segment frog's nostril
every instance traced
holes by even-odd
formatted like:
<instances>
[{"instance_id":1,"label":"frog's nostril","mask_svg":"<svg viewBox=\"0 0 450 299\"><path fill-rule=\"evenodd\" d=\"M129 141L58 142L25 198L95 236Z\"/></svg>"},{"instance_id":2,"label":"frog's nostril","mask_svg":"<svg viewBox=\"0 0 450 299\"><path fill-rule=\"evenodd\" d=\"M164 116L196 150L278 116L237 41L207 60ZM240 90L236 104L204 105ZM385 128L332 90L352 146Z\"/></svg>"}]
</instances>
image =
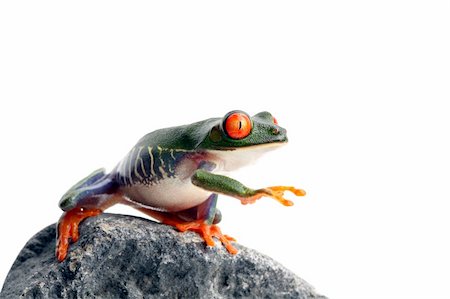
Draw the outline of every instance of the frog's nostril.
<instances>
[{"instance_id":1,"label":"frog's nostril","mask_svg":"<svg viewBox=\"0 0 450 299\"><path fill-rule=\"evenodd\" d=\"M274 135L278 135L280 132L280 130L278 128L274 128L273 130L272 128L272 132Z\"/></svg>"}]
</instances>

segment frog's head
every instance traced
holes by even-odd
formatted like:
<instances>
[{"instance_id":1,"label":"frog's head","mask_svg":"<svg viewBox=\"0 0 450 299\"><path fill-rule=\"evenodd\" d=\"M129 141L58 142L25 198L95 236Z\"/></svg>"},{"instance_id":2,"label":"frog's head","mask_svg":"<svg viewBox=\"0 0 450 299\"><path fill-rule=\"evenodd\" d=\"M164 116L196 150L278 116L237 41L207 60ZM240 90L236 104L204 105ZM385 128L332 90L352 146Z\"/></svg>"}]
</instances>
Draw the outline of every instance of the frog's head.
<instances>
[{"instance_id":1,"label":"frog's head","mask_svg":"<svg viewBox=\"0 0 450 299\"><path fill-rule=\"evenodd\" d=\"M263 145L277 145L287 142L286 130L278 125L277 120L268 112L261 112L251 117L245 112L239 110L235 110L228 113L221 119L210 119L208 123L208 128L203 128L208 130L205 135L203 141L198 145L198 149L227 151Z\"/></svg>"},{"instance_id":2,"label":"frog's head","mask_svg":"<svg viewBox=\"0 0 450 299\"><path fill-rule=\"evenodd\" d=\"M206 150L217 156L222 160L227 162L227 169L233 169L253 161L261 154L269 150L274 149L287 142L287 138L286 129L279 126L277 120L268 112L261 112L251 117L245 112L239 110L235 110L228 113L221 119L212 119L208 124L208 132L205 133L203 141L198 145L198 149Z\"/></svg>"}]
</instances>

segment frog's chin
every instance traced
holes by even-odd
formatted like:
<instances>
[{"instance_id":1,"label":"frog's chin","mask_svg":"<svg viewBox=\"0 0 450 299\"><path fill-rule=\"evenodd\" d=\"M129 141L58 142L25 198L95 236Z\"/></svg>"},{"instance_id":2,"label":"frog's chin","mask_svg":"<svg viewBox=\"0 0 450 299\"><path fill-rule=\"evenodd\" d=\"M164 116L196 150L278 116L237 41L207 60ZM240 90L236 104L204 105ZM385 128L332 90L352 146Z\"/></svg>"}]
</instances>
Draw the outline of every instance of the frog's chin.
<instances>
[{"instance_id":1,"label":"frog's chin","mask_svg":"<svg viewBox=\"0 0 450 299\"><path fill-rule=\"evenodd\" d=\"M208 150L208 155L212 161L216 163L218 171L232 171L245 166L253 164L259 157L267 152L274 150L286 144L288 142L275 142L273 143L256 145L238 148L223 150Z\"/></svg>"}]
</instances>

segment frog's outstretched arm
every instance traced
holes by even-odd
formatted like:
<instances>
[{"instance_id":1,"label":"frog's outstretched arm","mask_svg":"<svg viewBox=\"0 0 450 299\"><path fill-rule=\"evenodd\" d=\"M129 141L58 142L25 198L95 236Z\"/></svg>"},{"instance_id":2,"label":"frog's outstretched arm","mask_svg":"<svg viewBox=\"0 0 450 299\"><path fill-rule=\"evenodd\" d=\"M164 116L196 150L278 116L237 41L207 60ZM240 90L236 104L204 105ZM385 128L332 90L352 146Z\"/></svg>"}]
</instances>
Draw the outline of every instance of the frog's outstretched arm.
<instances>
[{"instance_id":1,"label":"frog's outstretched arm","mask_svg":"<svg viewBox=\"0 0 450 299\"><path fill-rule=\"evenodd\" d=\"M273 198L286 206L292 206L293 202L283 197L285 191L289 191L298 196L303 196L306 194L304 190L288 186L275 186L258 189L252 189L247 187L238 181L228 177L221 175L214 174L202 169L198 169L192 177L192 182L193 184L206 190L231 196L239 199L242 204L246 204L253 203L262 197L269 197Z\"/></svg>"}]
</instances>

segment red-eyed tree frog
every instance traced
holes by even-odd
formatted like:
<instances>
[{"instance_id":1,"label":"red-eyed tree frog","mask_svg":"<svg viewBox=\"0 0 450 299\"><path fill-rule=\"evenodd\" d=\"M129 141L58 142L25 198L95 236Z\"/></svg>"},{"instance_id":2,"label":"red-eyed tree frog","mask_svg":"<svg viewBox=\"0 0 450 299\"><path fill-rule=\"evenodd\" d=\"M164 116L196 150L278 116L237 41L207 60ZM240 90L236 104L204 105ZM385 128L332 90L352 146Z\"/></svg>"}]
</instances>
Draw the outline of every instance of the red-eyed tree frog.
<instances>
[{"instance_id":1,"label":"red-eyed tree frog","mask_svg":"<svg viewBox=\"0 0 450 299\"><path fill-rule=\"evenodd\" d=\"M221 213L216 207L218 193L236 198L243 204L250 204L263 197L271 197L288 207L294 203L284 197L284 192L289 191L298 196L306 195L303 190L287 186L277 186L258 189L252 189L222 174L250 163L263 153L287 142L286 130L279 126L275 118L269 112L262 112L251 117L243 111L236 110L228 113L222 118L212 118L191 124L157 130L142 137L117 166L109 174L103 169L97 170L76 184L64 194L59 203L60 208L64 211L58 223L56 255L59 261L63 261L68 253L69 241L76 242L79 237L78 229L80 222L89 217L98 215L108 208L118 203L129 205L158 220L163 223L176 227L179 231L195 231L202 237L208 246L215 246L213 238L218 238L231 254L237 253L237 249L231 243L234 239L222 233L217 224L221 219Z\"/></svg>"}]
</instances>

